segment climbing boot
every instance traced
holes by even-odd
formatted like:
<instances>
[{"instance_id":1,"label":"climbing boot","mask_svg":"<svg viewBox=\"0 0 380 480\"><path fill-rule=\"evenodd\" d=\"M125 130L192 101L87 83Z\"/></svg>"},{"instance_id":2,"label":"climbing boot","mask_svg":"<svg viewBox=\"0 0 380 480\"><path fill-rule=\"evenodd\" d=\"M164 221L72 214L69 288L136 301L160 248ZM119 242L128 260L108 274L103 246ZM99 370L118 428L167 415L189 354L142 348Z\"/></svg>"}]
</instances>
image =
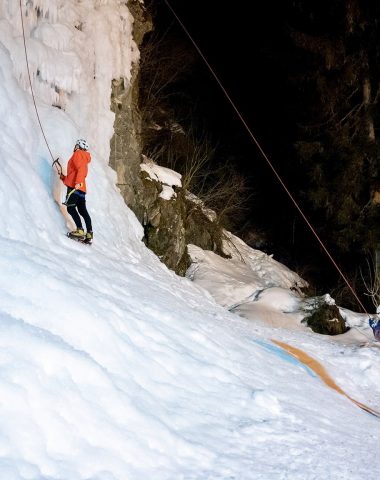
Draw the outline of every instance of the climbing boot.
<instances>
[{"instance_id":1,"label":"climbing boot","mask_svg":"<svg viewBox=\"0 0 380 480\"><path fill-rule=\"evenodd\" d=\"M92 231L88 231L85 236L85 242L88 243L92 243L93 237L93 233Z\"/></svg>"},{"instance_id":2,"label":"climbing boot","mask_svg":"<svg viewBox=\"0 0 380 480\"><path fill-rule=\"evenodd\" d=\"M69 233L69 236L77 238L85 238L85 233L83 229L77 229Z\"/></svg>"}]
</instances>

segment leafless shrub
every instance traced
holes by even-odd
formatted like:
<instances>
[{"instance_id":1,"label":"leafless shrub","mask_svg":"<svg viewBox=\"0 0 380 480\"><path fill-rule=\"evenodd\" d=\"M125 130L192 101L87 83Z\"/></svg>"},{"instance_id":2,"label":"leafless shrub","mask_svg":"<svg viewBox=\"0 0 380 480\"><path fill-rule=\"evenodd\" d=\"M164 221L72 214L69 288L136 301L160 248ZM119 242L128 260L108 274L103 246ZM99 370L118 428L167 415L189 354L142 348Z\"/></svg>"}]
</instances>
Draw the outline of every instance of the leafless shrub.
<instances>
[{"instance_id":1,"label":"leafless shrub","mask_svg":"<svg viewBox=\"0 0 380 480\"><path fill-rule=\"evenodd\" d=\"M377 266L376 258L372 255L366 259L367 265L367 275L363 274L362 270L360 270L361 277L366 290L365 295L369 297L376 310L380 304L380 272L378 264Z\"/></svg>"},{"instance_id":2,"label":"leafless shrub","mask_svg":"<svg viewBox=\"0 0 380 480\"><path fill-rule=\"evenodd\" d=\"M214 159L216 148L206 136L196 137L193 128L182 134L179 140L158 145L146 155L157 163L172 169L181 173L183 191L192 193L208 208L215 211L218 222L226 228L232 228L240 221L240 217L245 213L248 201L252 194L247 186L245 179L241 174L237 172L231 163L217 165Z\"/></svg>"},{"instance_id":3,"label":"leafless shrub","mask_svg":"<svg viewBox=\"0 0 380 480\"><path fill-rule=\"evenodd\" d=\"M228 163L218 168L213 168L207 165L199 182L195 185L194 193L209 207L217 213L219 223L223 224L227 228L231 228L235 224L239 222L246 210L248 201L252 194L247 186L245 178L240 173L236 172L233 165Z\"/></svg>"}]
</instances>

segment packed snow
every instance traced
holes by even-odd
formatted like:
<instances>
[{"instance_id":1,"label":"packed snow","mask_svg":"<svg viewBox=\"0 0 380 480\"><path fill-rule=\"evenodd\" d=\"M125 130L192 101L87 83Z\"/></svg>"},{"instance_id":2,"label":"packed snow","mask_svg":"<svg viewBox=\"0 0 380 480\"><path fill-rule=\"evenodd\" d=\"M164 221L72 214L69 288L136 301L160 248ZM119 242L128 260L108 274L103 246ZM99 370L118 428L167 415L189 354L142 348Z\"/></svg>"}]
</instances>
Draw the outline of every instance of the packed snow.
<instances>
[{"instance_id":1,"label":"packed snow","mask_svg":"<svg viewBox=\"0 0 380 480\"><path fill-rule=\"evenodd\" d=\"M231 259L224 259L190 246L195 261L188 278L177 277L142 243L143 229L116 189L116 175L107 164L114 117L110 109L111 79L123 77L127 84L133 62L138 61L138 52L132 38L133 19L123 0L23 0L28 51L39 112L53 154L61 159L64 168L77 138L87 138L92 156L87 185L87 203L94 225L94 245L84 246L64 236L73 225L62 203L64 192L36 120L22 49L22 35L18 3L13 0L0 0L0 202L0 478L6 480L167 480L378 479L379 471L374 454L380 439L380 420L324 384L313 372L272 342L273 338L301 348L322 363L340 387L353 398L380 411L380 348L360 346L369 336L362 314L346 311L347 319L356 325L351 336L339 339L315 334L302 323L297 308L299 297L293 287L303 280L274 259L230 237Z\"/></svg>"},{"instance_id":2,"label":"packed snow","mask_svg":"<svg viewBox=\"0 0 380 480\"><path fill-rule=\"evenodd\" d=\"M173 187L182 187L181 174L170 169L169 168L160 166L156 164L151 160L144 156L144 162L140 164L140 169L148 174L148 179L156 181L160 183L162 187L162 191L160 192L159 197L168 200L175 198L176 194Z\"/></svg>"}]
</instances>

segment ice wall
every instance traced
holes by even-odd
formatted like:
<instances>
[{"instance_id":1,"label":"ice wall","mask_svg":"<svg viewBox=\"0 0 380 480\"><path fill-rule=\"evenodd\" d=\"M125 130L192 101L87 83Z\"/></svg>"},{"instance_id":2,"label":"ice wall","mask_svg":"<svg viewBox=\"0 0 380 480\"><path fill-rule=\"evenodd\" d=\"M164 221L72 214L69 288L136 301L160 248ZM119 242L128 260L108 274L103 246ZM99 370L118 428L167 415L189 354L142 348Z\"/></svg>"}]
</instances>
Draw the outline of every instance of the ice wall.
<instances>
[{"instance_id":1,"label":"ice wall","mask_svg":"<svg viewBox=\"0 0 380 480\"><path fill-rule=\"evenodd\" d=\"M132 63L138 61L138 50L132 38L133 19L124 2L117 0L30 0L22 2L27 47L33 86L40 103L61 108L66 112L77 127L81 136L86 137L93 149L104 161L108 161L109 151L108 141L112 134L113 115L110 109L111 82L113 78L125 78L127 85L131 75ZM19 2L12 0L2 0L0 10L0 42L6 49L11 57L13 72L19 83L25 91L29 91L29 82L25 63ZM54 138L50 139L54 147Z\"/></svg>"},{"instance_id":2,"label":"ice wall","mask_svg":"<svg viewBox=\"0 0 380 480\"><path fill-rule=\"evenodd\" d=\"M121 238L121 222L117 215L110 216L112 205L122 201L115 186L115 172L108 166L111 137L113 133L114 114L110 110L111 83L113 78L122 78L128 87L133 63L138 62L139 52L132 38L133 18L123 0L22 0L22 6L27 50L32 83L43 128L54 158L59 157L64 167L71 155L76 138L84 138L89 142L92 160L88 181L89 193L88 197L89 207L93 214L94 228L102 228L114 231L117 238ZM40 244L44 240L50 241L51 231L70 228L70 219L62 216L57 206L64 195L64 189L51 167L52 161L36 118L33 104L25 58L19 2L14 0L0 0L0 136L0 160L2 171L0 179L0 199L2 207L8 213L0 217L0 229L3 235L13 239L21 238L26 241ZM131 213L132 230L138 233L139 229ZM114 191L114 198L110 201L110 191ZM29 229L27 225L34 225L37 229Z\"/></svg>"}]
</instances>

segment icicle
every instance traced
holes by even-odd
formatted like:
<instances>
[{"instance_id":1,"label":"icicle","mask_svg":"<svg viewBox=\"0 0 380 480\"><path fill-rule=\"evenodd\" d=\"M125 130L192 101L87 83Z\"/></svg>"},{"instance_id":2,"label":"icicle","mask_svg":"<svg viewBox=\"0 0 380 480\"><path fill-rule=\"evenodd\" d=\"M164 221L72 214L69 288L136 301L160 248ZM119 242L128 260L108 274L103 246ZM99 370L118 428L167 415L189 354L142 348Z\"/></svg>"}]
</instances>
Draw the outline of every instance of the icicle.
<instances>
[{"instance_id":1,"label":"icicle","mask_svg":"<svg viewBox=\"0 0 380 480\"><path fill-rule=\"evenodd\" d=\"M60 7L65 3L61 0L29 0L28 3L29 9L32 13L31 17L34 19L35 25L39 19L45 19L52 23L57 22L58 18L58 11Z\"/></svg>"}]
</instances>

